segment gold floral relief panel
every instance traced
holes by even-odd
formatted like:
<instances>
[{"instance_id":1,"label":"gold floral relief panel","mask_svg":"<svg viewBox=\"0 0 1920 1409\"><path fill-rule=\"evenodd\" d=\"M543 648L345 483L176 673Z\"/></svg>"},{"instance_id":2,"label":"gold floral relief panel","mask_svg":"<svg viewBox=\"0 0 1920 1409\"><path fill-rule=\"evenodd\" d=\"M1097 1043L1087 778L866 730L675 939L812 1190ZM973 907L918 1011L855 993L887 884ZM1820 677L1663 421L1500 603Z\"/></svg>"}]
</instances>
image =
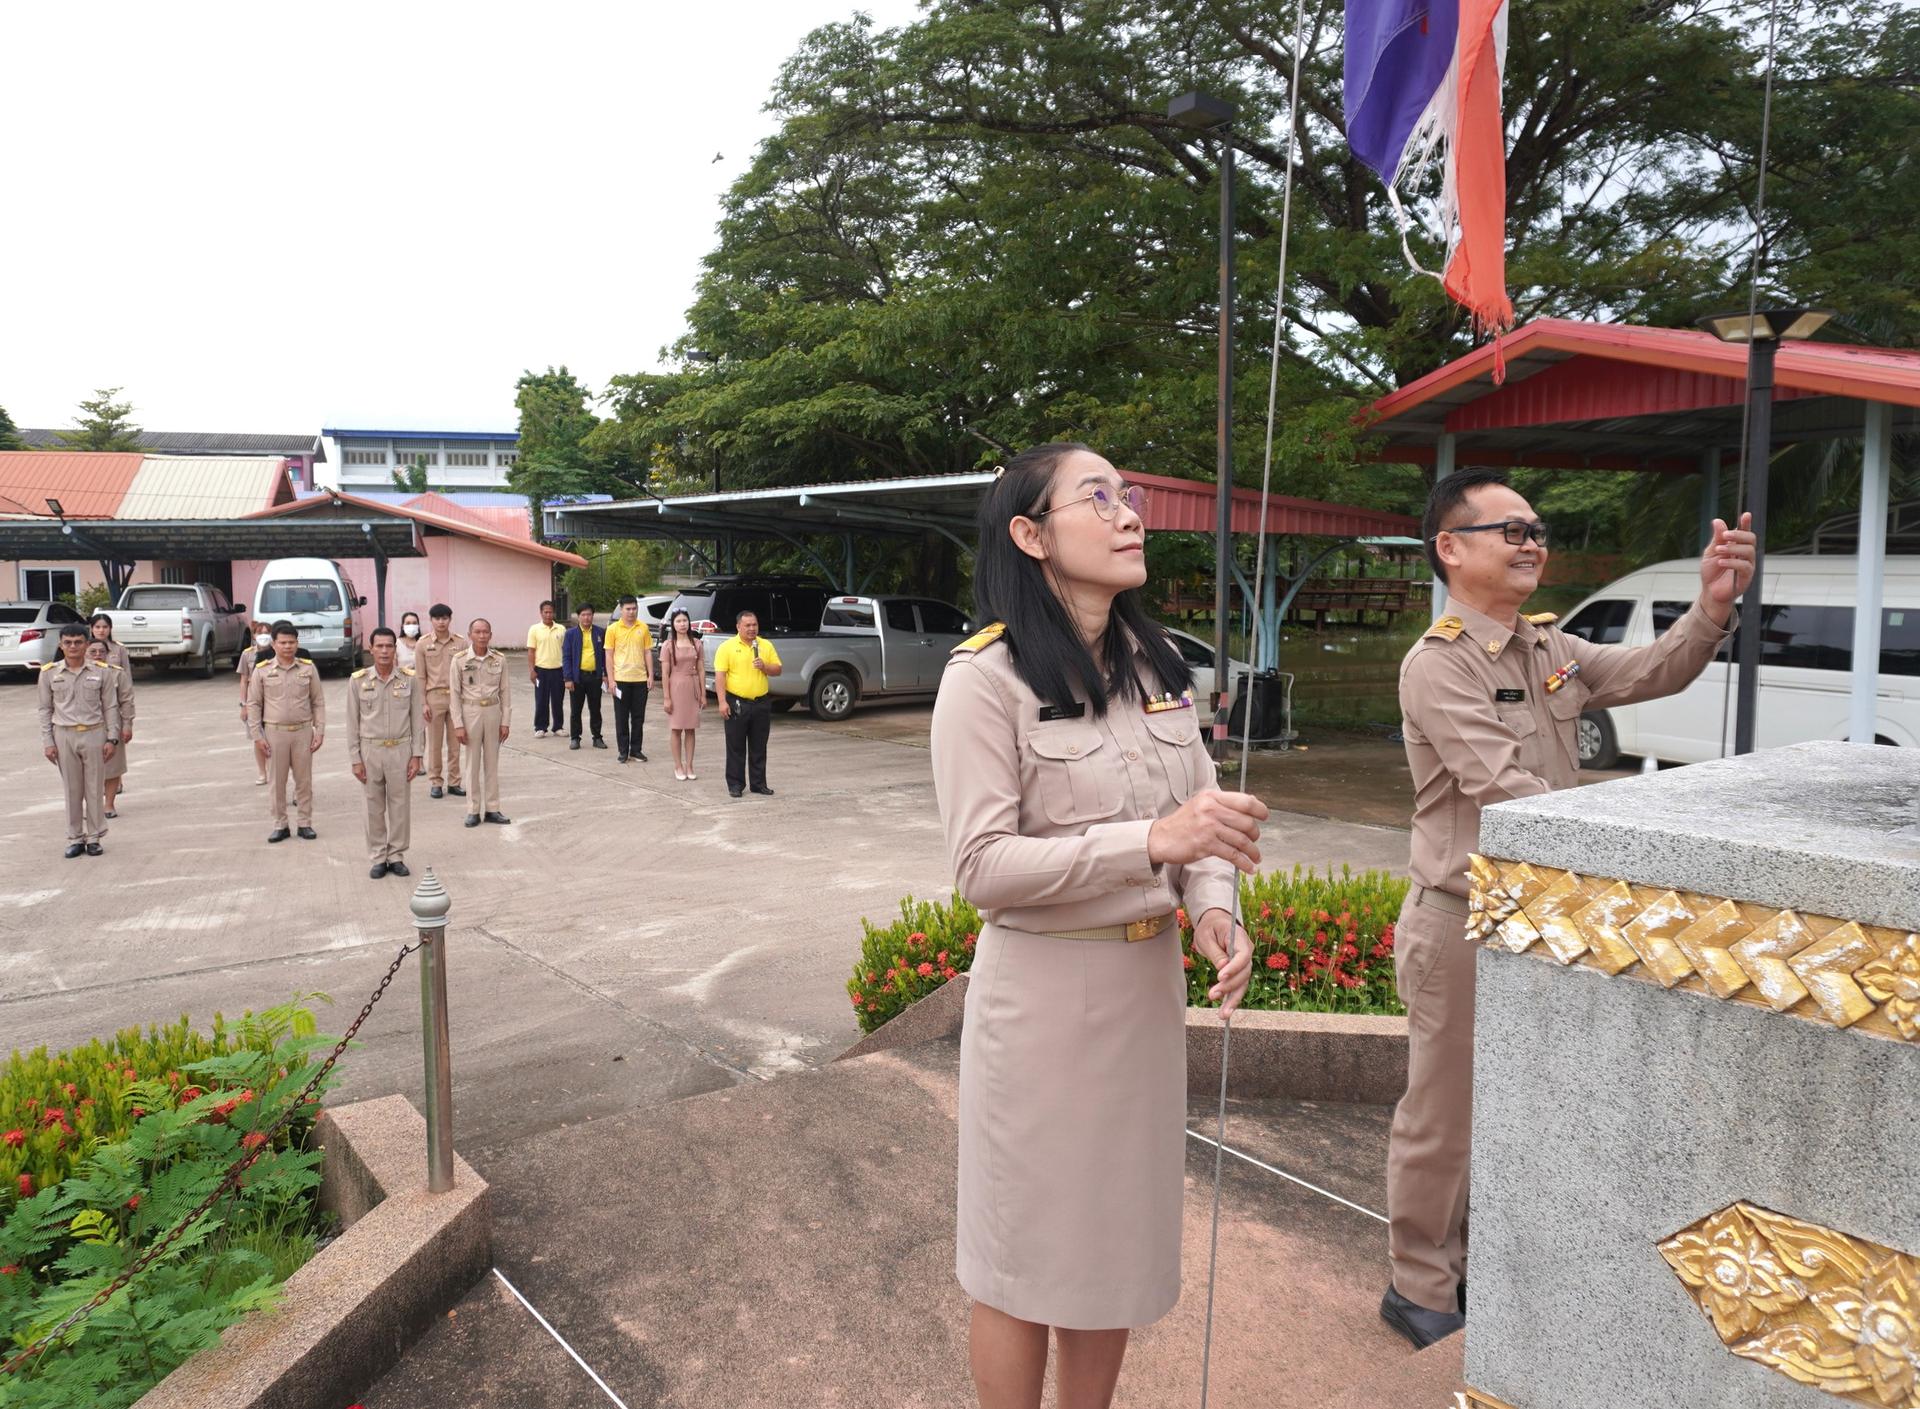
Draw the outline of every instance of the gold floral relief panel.
<instances>
[{"instance_id":1,"label":"gold floral relief panel","mask_svg":"<svg viewBox=\"0 0 1920 1409\"><path fill-rule=\"evenodd\" d=\"M1472 859L1468 936L1495 948L1545 955L1564 965L1577 965L1899 1041L1920 1043L1920 934L1847 920L1476 855Z\"/></svg>"},{"instance_id":2,"label":"gold floral relief panel","mask_svg":"<svg viewBox=\"0 0 1920 1409\"><path fill-rule=\"evenodd\" d=\"M1909 1254L1741 1202L1705 1217L1659 1245L1662 1254L1732 1352L1844 1399L1885 1409L1920 1409L1920 1264Z\"/></svg>"}]
</instances>

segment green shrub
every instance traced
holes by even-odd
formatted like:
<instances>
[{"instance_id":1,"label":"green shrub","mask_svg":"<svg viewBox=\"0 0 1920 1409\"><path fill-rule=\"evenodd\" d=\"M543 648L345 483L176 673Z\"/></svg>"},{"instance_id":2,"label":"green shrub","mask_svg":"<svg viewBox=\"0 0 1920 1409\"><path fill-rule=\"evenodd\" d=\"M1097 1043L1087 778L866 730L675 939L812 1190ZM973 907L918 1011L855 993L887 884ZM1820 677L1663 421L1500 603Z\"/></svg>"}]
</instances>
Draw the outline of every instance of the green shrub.
<instances>
[{"instance_id":1,"label":"green shrub","mask_svg":"<svg viewBox=\"0 0 1920 1409\"><path fill-rule=\"evenodd\" d=\"M297 1115L269 1141L265 1131L300 1094L336 1040L316 1035L312 1014L299 999L201 1038L182 1024L49 1057L43 1051L14 1059L5 1071L23 1091L27 1073L58 1075L93 1106L83 1108L97 1133L85 1138L74 1125L53 1165L68 1172L42 1186L32 1173L18 1170L0 1191L8 1211L0 1224L0 1361L39 1338L71 1311L86 1303L213 1192L245 1151L269 1145L240 1181L134 1280L22 1370L0 1379L0 1409L77 1409L127 1405L248 1312L272 1304L278 1285L312 1254L322 1230L315 1203L321 1154L308 1146L323 1081ZM105 1066L108 1053L125 1062L133 1056L181 1058L179 1067L130 1078ZM42 1128L58 1129L69 1112L49 1123L40 1102Z\"/></svg>"},{"instance_id":2,"label":"green shrub","mask_svg":"<svg viewBox=\"0 0 1920 1409\"><path fill-rule=\"evenodd\" d=\"M1251 1008L1382 1014L1402 1014L1393 979L1394 924L1409 885L1405 879L1380 870L1315 873L1295 867L1291 873L1275 872L1242 880L1243 921L1254 944L1254 968L1243 1007ZM862 1033L870 1032L953 977L969 970L982 920L977 910L956 893L949 904L903 899L899 919L879 928L864 919L861 953L847 986ZM1213 966L1193 950L1189 917L1178 913L1190 1005L1206 1006Z\"/></svg>"}]
</instances>

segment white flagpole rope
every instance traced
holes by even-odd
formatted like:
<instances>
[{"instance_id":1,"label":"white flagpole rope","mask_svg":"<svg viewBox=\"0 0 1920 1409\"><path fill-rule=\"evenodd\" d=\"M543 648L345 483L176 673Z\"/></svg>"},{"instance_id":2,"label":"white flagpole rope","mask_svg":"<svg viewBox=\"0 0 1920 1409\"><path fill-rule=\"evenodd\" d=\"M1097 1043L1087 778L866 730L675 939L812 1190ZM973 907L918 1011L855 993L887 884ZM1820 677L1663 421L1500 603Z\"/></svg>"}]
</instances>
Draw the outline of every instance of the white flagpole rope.
<instances>
[{"instance_id":1,"label":"white flagpole rope","mask_svg":"<svg viewBox=\"0 0 1920 1409\"><path fill-rule=\"evenodd\" d=\"M1269 392L1266 417L1261 498L1257 526L1253 613L1257 631L1266 569L1267 515L1269 511L1278 379L1286 289L1291 208L1299 113L1300 75L1305 44L1304 0L1296 0L1292 71L1289 93L1282 217L1270 359ZM1200 1399L1201 1409L1207 1409L1209 1400L1223 1165L1226 1142L1225 1124L1232 1021L1232 1012L1223 1014L1207 1289ZM1240 749L1240 786L1247 788L1254 700L1249 689L1244 705ZM1228 963L1237 955L1237 936L1242 923L1241 882L1236 871L1227 948ZM1230 665L1226 687L1231 702L1232 684ZM1226 602L1216 603L1216 611L1225 611Z\"/></svg>"}]
</instances>

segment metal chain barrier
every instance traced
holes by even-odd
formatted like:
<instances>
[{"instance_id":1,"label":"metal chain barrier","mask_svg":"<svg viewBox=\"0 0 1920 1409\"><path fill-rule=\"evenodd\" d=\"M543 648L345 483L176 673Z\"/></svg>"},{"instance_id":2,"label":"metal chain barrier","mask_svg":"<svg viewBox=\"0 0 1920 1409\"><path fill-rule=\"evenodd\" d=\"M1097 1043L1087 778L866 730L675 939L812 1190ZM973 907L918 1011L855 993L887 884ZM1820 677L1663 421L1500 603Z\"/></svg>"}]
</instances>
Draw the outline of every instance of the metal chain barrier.
<instances>
[{"instance_id":1,"label":"metal chain barrier","mask_svg":"<svg viewBox=\"0 0 1920 1409\"><path fill-rule=\"evenodd\" d=\"M398 973L408 955L423 947L421 941L403 946L358 1015L307 1084L272 1124L260 1132L266 1137L231 1166L217 1187L191 1212L96 1295L64 1318L58 1325L0 1366L0 1375L12 1374L59 1340L161 1256L226 1194L235 1189L248 1169L273 1148L273 1139L308 1103L314 1091L327 1076Z\"/></svg>"}]
</instances>

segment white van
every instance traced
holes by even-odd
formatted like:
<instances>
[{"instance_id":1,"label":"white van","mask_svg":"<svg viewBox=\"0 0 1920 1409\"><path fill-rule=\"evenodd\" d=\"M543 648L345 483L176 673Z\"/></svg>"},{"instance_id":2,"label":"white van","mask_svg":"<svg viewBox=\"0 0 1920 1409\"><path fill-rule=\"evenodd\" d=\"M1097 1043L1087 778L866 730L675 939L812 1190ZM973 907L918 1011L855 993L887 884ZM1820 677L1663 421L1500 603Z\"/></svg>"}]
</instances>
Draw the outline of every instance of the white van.
<instances>
[{"instance_id":1,"label":"white van","mask_svg":"<svg viewBox=\"0 0 1920 1409\"><path fill-rule=\"evenodd\" d=\"M1853 557L1768 555L1755 735L1756 747L1848 738L1857 560ZM1732 754L1736 708L1730 676L1737 648L1732 636L1698 679L1675 696L1583 714L1578 730L1580 761L1584 767L1609 768L1623 754L1689 764ZM1701 586L1698 560L1679 560L1641 568L1590 597L1561 623L1563 630L1595 643L1643 645L1663 634L1697 599ZM1920 747L1920 557L1888 557L1883 582L1883 612L1876 734L1880 743Z\"/></svg>"},{"instance_id":2,"label":"white van","mask_svg":"<svg viewBox=\"0 0 1920 1409\"><path fill-rule=\"evenodd\" d=\"M269 623L288 619L299 631L300 651L323 669L330 665L349 671L359 666L361 642L354 610L367 604L337 562L315 558L288 558L270 561L263 570L255 594L253 618Z\"/></svg>"}]
</instances>

